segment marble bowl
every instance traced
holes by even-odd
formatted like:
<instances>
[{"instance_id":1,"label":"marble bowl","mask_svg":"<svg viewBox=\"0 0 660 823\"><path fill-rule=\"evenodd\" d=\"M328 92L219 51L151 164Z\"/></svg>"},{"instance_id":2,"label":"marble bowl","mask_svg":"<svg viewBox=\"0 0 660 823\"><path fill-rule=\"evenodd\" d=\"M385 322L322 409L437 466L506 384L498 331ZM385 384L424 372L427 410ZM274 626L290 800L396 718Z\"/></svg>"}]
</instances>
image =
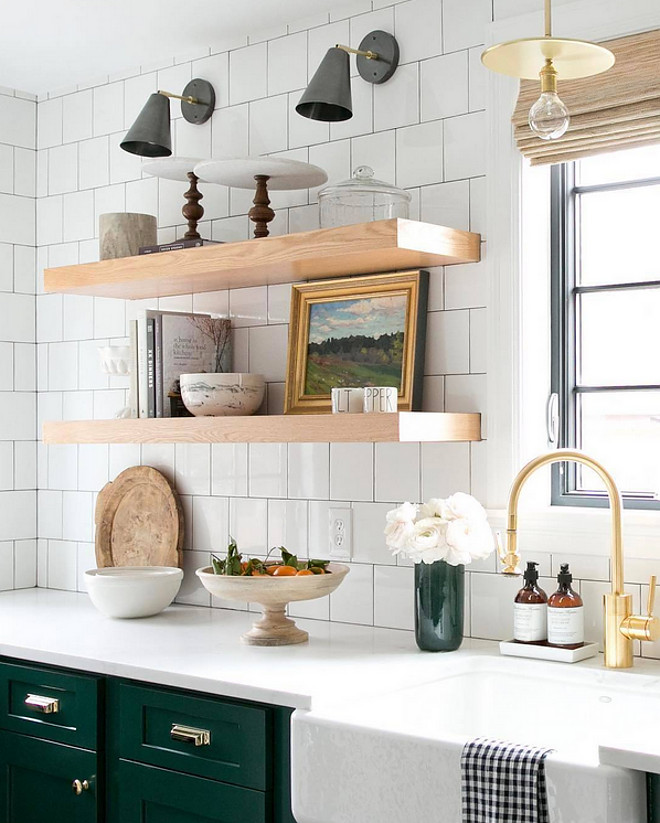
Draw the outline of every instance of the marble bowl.
<instances>
[{"instance_id":1,"label":"marble bowl","mask_svg":"<svg viewBox=\"0 0 660 823\"><path fill-rule=\"evenodd\" d=\"M265 379L263 375L247 373L194 373L180 375L181 396L186 407L194 416L245 416L254 414L262 404L265 391Z\"/></svg>"},{"instance_id":2,"label":"marble bowl","mask_svg":"<svg viewBox=\"0 0 660 823\"><path fill-rule=\"evenodd\" d=\"M88 592L93 605L105 616L113 618L140 618L157 614L170 605L178 593L183 577L183 572L180 568L164 566L149 566L145 567L127 566L91 569L85 572L85 579Z\"/></svg>"},{"instance_id":3,"label":"marble bowl","mask_svg":"<svg viewBox=\"0 0 660 823\"><path fill-rule=\"evenodd\" d=\"M263 615L241 639L246 645L275 646L303 643L309 639L308 632L298 628L293 620L286 617L286 607L289 602L316 599L330 594L337 589L349 571L349 567L342 564L330 563L327 567L329 573L323 575L280 577L262 576L258 577L215 575L211 566L198 569L196 573L204 586L212 595L230 601L258 603L263 607Z\"/></svg>"}]
</instances>

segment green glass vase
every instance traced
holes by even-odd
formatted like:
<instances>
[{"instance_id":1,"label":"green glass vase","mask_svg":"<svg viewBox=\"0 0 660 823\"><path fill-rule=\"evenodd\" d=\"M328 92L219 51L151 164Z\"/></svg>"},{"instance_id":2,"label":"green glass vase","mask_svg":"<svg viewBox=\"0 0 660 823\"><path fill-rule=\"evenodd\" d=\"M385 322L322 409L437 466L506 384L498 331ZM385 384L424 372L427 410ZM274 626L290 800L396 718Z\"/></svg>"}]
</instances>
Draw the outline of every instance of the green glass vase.
<instances>
[{"instance_id":1,"label":"green glass vase","mask_svg":"<svg viewBox=\"0 0 660 823\"><path fill-rule=\"evenodd\" d=\"M452 566L441 560L431 564L415 563L415 634L418 647L425 651L453 651L459 648L463 640L465 565Z\"/></svg>"}]
</instances>

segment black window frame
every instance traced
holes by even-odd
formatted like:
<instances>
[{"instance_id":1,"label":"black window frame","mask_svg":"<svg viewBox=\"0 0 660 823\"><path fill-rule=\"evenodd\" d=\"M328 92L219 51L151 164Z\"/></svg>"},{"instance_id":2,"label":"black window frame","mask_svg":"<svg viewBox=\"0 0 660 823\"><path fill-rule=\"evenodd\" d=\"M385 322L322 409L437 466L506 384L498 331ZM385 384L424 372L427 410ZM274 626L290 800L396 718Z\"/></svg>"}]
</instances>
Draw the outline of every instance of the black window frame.
<instances>
[{"instance_id":1,"label":"black window frame","mask_svg":"<svg viewBox=\"0 0 660 823\"><path fill-rule=\"evenodd\" d=\"M557 448L579 448L576 419L579 394L598 391L660 389L660 386L577 386L577 301L579 293L623 289L658 287L660 282L613 284L605 286L578 286L576 257L578 221L577 197L582 193L593 191L608 191L639 186L658 185L660 179L656 177L629 182L580 186L576 185L575 162L553 165L551 171L551 230L550 235L551 257L551 393L558 395L558 413ZM609 503L606 492L577 490L578 466L574 463L560 463L552 465L551 505L607 508ZM634 495L622 493L624 508L633 509L660 510L660 500L650 495Z\"/></svg>"}]
</instances>

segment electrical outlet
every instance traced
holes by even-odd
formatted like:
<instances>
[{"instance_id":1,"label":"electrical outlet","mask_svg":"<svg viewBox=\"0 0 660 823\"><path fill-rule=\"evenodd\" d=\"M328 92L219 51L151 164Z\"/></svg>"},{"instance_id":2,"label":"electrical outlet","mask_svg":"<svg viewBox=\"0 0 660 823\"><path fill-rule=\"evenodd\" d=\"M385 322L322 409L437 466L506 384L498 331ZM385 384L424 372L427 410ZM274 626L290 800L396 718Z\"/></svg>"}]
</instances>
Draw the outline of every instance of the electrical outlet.
<instances>
[{"instance_id":1,"label":"electrical outlet","mask_svg":"<svg viewBox=\"0 0 660 823\"><path fill-rule=\"evenodd\" d=\"M334 507L329 509L329 557L334 560L341 560L350 561L352 554L352 509L347 507Z\"/></svg>"}]
</instances>

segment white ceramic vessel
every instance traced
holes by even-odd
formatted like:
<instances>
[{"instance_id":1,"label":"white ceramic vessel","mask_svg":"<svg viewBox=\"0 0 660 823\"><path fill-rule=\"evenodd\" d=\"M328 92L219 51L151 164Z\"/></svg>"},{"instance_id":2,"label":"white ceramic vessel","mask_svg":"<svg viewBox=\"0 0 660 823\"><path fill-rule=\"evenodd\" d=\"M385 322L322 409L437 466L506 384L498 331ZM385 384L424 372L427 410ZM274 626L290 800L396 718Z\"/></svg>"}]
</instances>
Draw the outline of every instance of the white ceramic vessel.
<instances>
[{"instance_id":1,"label":"white ceramic vessel","mask_svg":"<svg viewBox=\"0 0 660 823\"><path fill-rule=\"evenodd\" d=\"M90 598L95 607L103 614L112 618L140 618L157 614L170 605L178 593L184 573L179 568L163 566L137 567L128 566L92 569L85 572L85 580Z\"/></svg>"},{"instance_id":2,"label":"white ceramic vessel","mask_svg":"<svg viewBox=\"0 0 660 823\"><path fill-rule=\"evenodd\" d=\"M197 373L180 375L181 396L186 407L194 416L247 416L255 413L262 404L265 391L265 379L263 375L247 373Z\"/></svg>"},{"instance_id":3,"label":"white ceramic vessel","mask_svg":"<svg viewBox=\"0 0 660 823\"><path fill-rule=\"evenodd\" d=\"M214 596L233 601L259 603L263 608L263 617L253 625L252 629L241 637L243 642L250 645L271 646L287 645L305 642L309 637L308 632L298 628L293 620L286 617L286 607L289 602L316 599L330 594L339 586L349 570L348 566L331 563L327 567L328 573L322 575L281 577L260 576L256 577L221 575L215 575L211 566L198 569L196 573L207 590Z\"/></svg>"},{"instance_id":4,"label":"white ceramic vessel","mask_svg":"<svg viewBox=\"0 0 660 823\"><path fill-rule=\"evenodd\" d=\"M487 656L469 656L463 653L430 655L428 684L387 691L351 701L328 703L310 711L295 711L292 721L292 805L298 823L410 823L417 820L450 823L461 820L461 753L466 742L481 736L554 749L544 761L550 823L646 823L645 774L603 763L603 746L623 740L658 716L660 693L658 679L605 669L596 661L569 667L547 662ZM325 780L330 772L333 776L332 786Z\"/></svg>"}]
</instances>

